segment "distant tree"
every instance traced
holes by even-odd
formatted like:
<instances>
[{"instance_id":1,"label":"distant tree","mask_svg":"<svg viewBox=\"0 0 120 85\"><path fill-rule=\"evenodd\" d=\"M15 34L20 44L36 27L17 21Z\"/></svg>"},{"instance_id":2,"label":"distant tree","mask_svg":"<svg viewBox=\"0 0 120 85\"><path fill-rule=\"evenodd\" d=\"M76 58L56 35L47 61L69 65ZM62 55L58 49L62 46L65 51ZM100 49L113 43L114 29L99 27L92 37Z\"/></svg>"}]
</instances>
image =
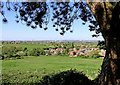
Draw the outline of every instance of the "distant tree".
<instances>
[{"instance_id":1,"label":"distant tree","mask_svg":"<svg viewBox=\"0 0 120 85\"><path fill-rule=\"evenodd\" d=\"M60 50L57 50L56 54L58 55L62 55L61 54Z\"/></svg>"},{"instance_id":2,"label":"distant tree","mask_svg":"<svg viewBox=\"0 0 120 85\"><path fill-rule=\"evenodd\" d=\"M87 55L92 58L98 58L102 56L99 55L99 51L94 50L92 51Z\"/></svg>"},{"instance_id":3,"label":"distant tree","mask_svg":"<svg viewBox=\"0 0 120 85\"><path fill-rule=\"evenodd\" d=\"M69 52L69 48L66 48L65 50L65 54L68 54Z\"/></svg>"},{"instance_id":4,"label":"distant tree","mask_svg":"<svg viewBox=\"0 0 120 85\"><path fill-rule=\"evenodd\" d=\"M25 50L24 52L24 56L28 56L28 50Z\"/></svg>"},{"instance_id":5,"label":"distant tree","mask_svg":"<svg viewBox=\"0 0 120 85\"><path fill-rule=\"evenodd\" d=\"M16 46L15 49L16 52L21 51L22 51L22 47Z\"/></svg>"},{"instance_id":6,"label":"distant tree","mask_svg":"<svg viewBox=\"0 0 120 85\"><path fill-rule=\"evenodd\" d=\"M58 48L61 48L61 45L59 45Z\"/></svg>"},{"instance_id":7,"label":"distant tree","mask_svg":"<svg viewBox=\"0 0 120 85\"><path fill-rule=\"evenodd\" d=\"M31 51L29 49L27 52L26 50L26 55L29 56L31 56Z\"/></svg>"},{"instance_id":8,"label":"distant tree","mask_svg":"<svg viewBox=\"0 0 120 85\"><path fill-rule=\"evenodd\" d=\"M73 42L71 48L74 48L74 44Z\"/></svg>"},{"instance_id":9,"label":"distant tree","mask_svg":"<svg viewBox=\"0 0 120 85\"><path fill-rule=\"evenodd\" d=\"M23 48L23 51L26 51L27 49L27 47Z\"/></svg>"},{"instance_id":10,"label":"distant tree","mask_svg":"<svg viewBox=\"0 0 120 85\"><path fill-rule=\"evenodd\" d=\"M77 45L75 46L76 50L79 50L79 47Z\"/></svg>"},{"instance_id":11,"label":"distant tree","mask_svg":"<svg viewBox=\"0 0 120 85\"><path fill-rule=\"evenodd\" d=\"M45 51L43 49L39 49L40 55L45 55Z\"/></svg>"},{"instance_id":12,"label":"distant tree","mask_svg":"<svg viewBox=\"0 0 120 85\"><path fill-rule=\"evenodd\" d=\"M26 53L30 56L34 56L45 55L45 53L43 49L38 48L34 48L32 49L31 49Z\"/></svg>"},{"instance_id":13,"label":"distant tree","mask_svg":"<svg viewBox=\"0 0 120 85\"><path fill-rule=\"evenodd\" d=\"M86 46L82 46L83 49L87 47Z\"/></svg>"},{"instance_id":14,"label":"distant tree","mask_svg":"<svg viewBox=\"0 0 120 85\"><path fill-rule=\"evenodd\" d=\"M35 47L34 49L30 49L30 56L37 56L37 53Z\"/></svg>"},{"instance_id":15,"label":"distant tree","mask_svg":"<svg viewBox=\"0 0 120 85\"><path fill-rule=\"evenodd\" d=\"M50 51L48 51L48 55L51 55ZM46 54L47 54L47 53L46 52Z\"/></svg>"},{"instance_id":16,"label":"distant tree","mask_svg":"<svg viewBox=\"0 0 120 85\"><path fill-rule=\"evenodd\" d=\"M5 55L8 57L13 57L16 52L15 51L15 47L9 46L3 46L2 49L2 53L3 57Z\"/></svg>"},{"instance_id":17,"label":"distant tree","mask_svg":"<svg viewBox=\"0 0 120 85\"><path fill-rule=\"evenodd\" d=\"M19 51L15 54L17 54L17 56L22 57L20 56L24 56L24 52L23 51Z\"/></svg>"},{"instance_id":18,"label":"distant tree","mask_svg":"<svg viewBox=\"0 0 120 85\"><path fill-rule=\"evenodd\" d=\"M66 46L64 44L63 47L64 48L66 49Z\"/></svg>"}]
</instances>

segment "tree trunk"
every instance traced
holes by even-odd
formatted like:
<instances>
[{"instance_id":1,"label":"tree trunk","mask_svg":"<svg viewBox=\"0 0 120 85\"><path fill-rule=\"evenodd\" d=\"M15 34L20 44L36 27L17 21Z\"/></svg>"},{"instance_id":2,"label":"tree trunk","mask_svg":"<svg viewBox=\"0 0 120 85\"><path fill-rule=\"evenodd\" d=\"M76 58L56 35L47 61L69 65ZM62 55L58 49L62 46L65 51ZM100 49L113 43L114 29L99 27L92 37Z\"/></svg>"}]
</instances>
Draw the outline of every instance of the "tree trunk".
<instances>
[{"instance_id":1,"label":"tree trunk","mask_svg":"<svg viewBox=\"0 0 120 85\"><path fill-rule=\"evenodd\" d=\"M101 72L100 77L99 81L100 79L100 84L103 85L120 85L120 52L119 54L120 50L120 42L116 42L116 44L113 39L106 39L106 46L107 50L106 48L106 54L103 62Z\"/></svg>"},{"instance_id":2,"label":"tree trunk","mask_svg":"<svg viewBox=\"0 0 120 85\"><path fill-rule=\"evenodd\" d=\"M106 53L102 66L100 75L99 80L100 85L120 85L120 32L119 34L120 30L120 7L118 2L117 5L115 7L111 7L110 3L102 2L87 2L87 3L89 7L96 19L101 29L101 32L103 37L105 41L106 49Z\"/></svg>"}]
</instances>

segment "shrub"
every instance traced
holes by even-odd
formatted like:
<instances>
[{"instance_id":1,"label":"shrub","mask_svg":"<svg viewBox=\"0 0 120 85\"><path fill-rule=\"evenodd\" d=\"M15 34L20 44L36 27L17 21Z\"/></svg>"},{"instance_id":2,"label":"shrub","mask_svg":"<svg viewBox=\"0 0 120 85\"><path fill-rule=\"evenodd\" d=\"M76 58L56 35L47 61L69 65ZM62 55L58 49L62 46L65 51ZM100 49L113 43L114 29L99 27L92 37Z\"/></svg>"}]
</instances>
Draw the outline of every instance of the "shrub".
<instances>
[{"instance_id":1,"label":"shrub","mask_svg":"<svg viewBox=\"0 0 120 85\"><path fill-rule=\"evenodd\" d=\"M15 53L15 47L9 46L3 46L2 49L2 55L4 55L2 56L7 55L7 57L13 57L13 56Z\"/></svg>"},{"instance_id":2,"label":"shrub","mask_svg":"<svg viewBox=\"0 0 120 85\"><path fill-rule=\"evenodd\" d=\"M16 46L15 49L16 52L21 51L22 51L22 47Z\"/></svg>"},{"instance_id":3,"label":"shrub","mask_svg":"<svg viewBox=\"0 0 120 85\"><path fill-rule=\"evenodd\" d=\"M56 55L61 55L61 54L60 50L57 50Z\"/></svg>"},{"instance_id":4,"label":"shrub","mask_svg":"<svg viewBox=\"0 0 120 85\"><path fill-rule=\"evenodd\" d=\"M78 57L83 58L88 58L88 56L80 55L78 55Z\"/></svg>"},{"instance_id":5,"label":"shrub","mask_svg":"<svg viewBox=\"0 0 120 85\"><path fill-rule=\"evenodd\" d=\"M99 55L99 51L96 51L94 50L92 51L88 54L89 58L98 58L102 56Z\"/></svg>"},{"instance_id":6,"label":"shrub","mask_svg":"<svg viewBox=\"0 0 120 85\"><path fill-rule=\"evenodd\" d=\"M78 72L75 70L71 70L73 69L65 71L64 71L60 73L54 75L48 76L43 77L41 81L41 85L94 85L96 84L92 81L88 79L89 78L85 76L82 72Z\"/></svg>"},{"instance_id":7,"label":"shrub","mask_svg":"<svg viewBox=\"0 0 120 85\"><path fill-rule=\"evenodd\" d=\"M21 52L22 48L21 47L7 46L3 46L2 49L2 59L11 58L21 58L19 57L23 56L24 53L23 52L22 50Z\"/></svg>"}]
</instances>

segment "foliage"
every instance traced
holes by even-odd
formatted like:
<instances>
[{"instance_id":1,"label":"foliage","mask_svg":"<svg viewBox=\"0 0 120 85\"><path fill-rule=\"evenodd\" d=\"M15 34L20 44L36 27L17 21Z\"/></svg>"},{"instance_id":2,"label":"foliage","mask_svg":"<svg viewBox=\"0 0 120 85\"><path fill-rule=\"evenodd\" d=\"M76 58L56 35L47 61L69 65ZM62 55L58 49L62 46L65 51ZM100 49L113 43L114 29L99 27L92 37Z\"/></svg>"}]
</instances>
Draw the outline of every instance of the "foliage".
<instances>
[{"instance_id":1,"label":"foliage","mask_svg":"<svg viewBox=\"0 0 120 85\"><path fill-rule=\"evenodd\" d=\"M15 52L15 47L9 47L11 46L5 47L3 45L2 50L2 54L4 55L8 54L8 56L12 56Z\"/></svg>"},{"instance_id":2,"label":"foliage","mask_svg":"<svg viewBox=\"0 0 120 85\"><path fill-rule=\"evenodd\" d=\"M4 58L18 57L18 56L20 57L20 56L23 56L24 55L24 56L39 56L39 55L45 55L45 53L44 51L43 48L33 48L33 47L29 47L30 45L29 46L26 44L26 46L25 45L22 46L22 44L19 44L19 45L17 44L16 46L15 44L11 44L11 45L9 44L5 46L2 46L2 56L3 56L3 60ZM37 47L38 45L36 45ZM27 46L28 46L28 47Z\"/></svg>"},{"instance_id":3,"label":"foliage","mask_svg":"<svg viewBox=\"0 0 120 85\"><path fill-rule=\"evenodd\" d=\"M98 58L102 56L99 55L99 51L94 50L92 51L87 55L91 58Z\"/></svg>"},{"instance_id":4,"label":"foliage","mask_svg":"<svg viewBox=\"0 0 120 85\"><path fill-rule=\"evenodd\" d=\"M71 47L73 50L74 46L74 43L72 43Z\"/></svg>"},{"instance_id":5,"label":"foliage","mask_svg":"<svg viewBox=\"0 0 120 85\"><path fill-rule=\"evenodd\" d=\"M42 78L41 83L43 85L89 85L87 84L91 85L95 85L95 83L88 79L82 72L78 72L75 70L71 70L73 69L65 71L64 71L60 73L55 74L50 76L46 76Z\"/></svg>"},{"instance_id":6,"label":"foliage","mask_svg":"<svg viewBox=\"0 0 120 85\"><path fill-rule=\"evenodd\" d=\"M106 41L98 41L98 45L100 49L106 49L105 42Z\"/></svg>"},{"instance_id":7,"label":"foliage","mask_svg":"<svg viewBox=\"0 0 120 85\"><path fill-rule=\"evenodd\" d=\"M78 57L83 58L90 58L88 56L80 55L78 55Z\"/></svg>"},{"instance_id":8,"label":"foliage","mask_svg":"<svg viewBox=\"0 0 120 85\"><path fill-rule=\"evenodd\" d=\"M15 50L17 51L15 52L22 51L22 47L16 46ZM25 50L25 49L24 48L24 50Z\"/></svg>"},{"instance_id":9,"label":"foliage","mask_svg":"<svg viewBox=\"0 0 120 85\"><path fill-rule=\"evenodd\" d=\"M79 47L77 45L75 46L76 50L79 50Z\"/></svg>"},{"instance_id":10,"label":"foliage","mask_svg":"<svg viewBox=\"0 0 120 85\"><path fill-rule=\"evenodd\" d=\"M69 50L69 48L66 48L65 50L65 54L68 54Z\"/></svg>"},{"instance_id":11,"label":"foliage","mask_svg":"<svg viewBox=\"0 0 120 85\"><path fill-rule=\"evenodd\" d=\"M61 45L57 46L60 48L61 48Z\"/></svg>"},{"instance_id":12,"label":"foliage","mask_svg":"<svg viewBox=\"0 0 120 85\"><path fill-rule=\"evenodd\" d=\"M22 55L16 52L19 52L21 49L17 47L11 46L3 46L2 49L2 56L3 58L1 59L14 57L16 58L20 58Z\"/></svg>"},{"instance_id":13,"label":"foliage","mask_svg":"<svg viewBox=\"0 0 120 85\"><path fill-rule=\"evenodd\" d=\"M61 55L61 53L58 49L56 54L58 55Z\"/></svg>"},{"instance_id":14,"label":"foliage","mask_svg":"<svg viewBox=\"0 0 120 85\"><path fill-rule=\"evenodd\" d=\"M5 11L3 11L4 6L9 11L11 11L16 13L16 21L17 23L21 22L26 24L26 26L29 26L34 29L38 26L41 28L45 28L43 29L46 30L48 29L47 26L50 21L50 17L51 17L51 21L54 23L53 26L57 32L58 30L62 36L66 31L70 31L72 34L73 30L72 31L71 27L75 20L81 19L83 22L83 26L88 20L91 24L90 26L89 24L90 31L95 31L96 33L96 35L94 33L94 36L99 36L98 35L101 31L100 32L100 28L96 27L98 26L98 23L95 21L91 12L88 8L88 7L85 3L81 1L81 2L63 2L53 2L48 4L47 2L33 2L35 3L27 2L19 2L13 3L9 2L3 3L1 1L0 6L1 10L0 12L3 17L3 22L5 23L9 22L8 21L5 15ZM50 9L52 9L52 16L50 16Z\"/></svg>"}]
</instances>

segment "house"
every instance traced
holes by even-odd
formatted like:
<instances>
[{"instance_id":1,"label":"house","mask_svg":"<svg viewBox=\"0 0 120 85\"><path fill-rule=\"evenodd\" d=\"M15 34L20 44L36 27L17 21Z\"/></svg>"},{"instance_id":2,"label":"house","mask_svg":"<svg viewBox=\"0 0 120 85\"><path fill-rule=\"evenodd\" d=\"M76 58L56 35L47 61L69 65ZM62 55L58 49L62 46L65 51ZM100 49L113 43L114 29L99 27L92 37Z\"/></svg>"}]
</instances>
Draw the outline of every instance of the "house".
<instances>
[{"instance_id":1,"label":"house","mask_svg":"<svg viewBox=\"0 0 120 85\"><path fill-rule=\"evenodd\" d=\"M74 49L70 48L69 51L72 51Z\"/></svg>"},{"instance_id":2,"label":"house","mask_svg":"<svg viewBox=\"0 0 120 85\"><path fill-rule=\"evenodd\" d=\"M94 48L95 51L96 49L96 51L100 49L98 48Z\"/></svg>"},{"instance_id":3,"label":"house","mask_svg":"<svg viewBox=\"0 0 120 85\"><path fill-rule=\"evenodd\" d=\"M76 48L73 48L74 51L76 51Z\"/></svg>"},{"instance_id":4,"label":"house","mask_svg":"<svg viewBox=\"0 0 120 85\"><path fill-rule=\"evenodd\" d=\"M48 52L50 50L45 50L43 51Z\"/></svg>"},{"instance_id":5,"label":"house","mask_svg":"<svg viewBox=\"0 0 120 85\"><path fill-rule=\"evenodd\" d=\"M102 49L101 50L99 53L99 55L104 56L105 56L106 50Z\"/></svg>"},{"instance_id":6,"label":"house","mask_svg":"<svg viewBox=\"0 0 120 85\"><path fill-rule=\"evenodd\" d=\"M82 52L80 52L79 55L83 55L86 56L86 54Z\"/></svg>"},{"instance_id":7,"label":"house","mask_svg":"<svg viewBox=\"0 0 120 85\"><path fill-rule=\"evenodd\" d=\"M56 51L58 50L62 53L65 49L61 48L57 48Z\"/></svg>"},{"instance_id":8,"label":"house","mask_svg":"<svg viewBox=\"0 0 120 85\"><path fill-rule=\"evenodd\" d=\"M82 49L81 52L85 53L86 50L84 49Z\"/></svg>"},{"instance_id":9,"label":"house","mask_svg":"<svg viewBox=\"0 0 120 85\"><path fill-rule=\"evenodd\" d=\"M64 45L61 45L62 49Z\"/></svg>"},{"instance_id":10,"label":"house","mask_svg":"<svg viewBox=\"0 0 120 85\"><path fill-rule=\"evenodd\" d=\"M51 55L55 55L57 53L55 49L51 49L50 51Z\"/></svg>"},{"instance_id":11,"label":"house","mask_svg":"<svg viewBox=\"0 0 120 85\"><path fill-rule=\"evenodd\" d=\"M76 56L77 54L77 52L75 51L69 52L69 55L72 56Z\"/></svg>"}]
</instances>

